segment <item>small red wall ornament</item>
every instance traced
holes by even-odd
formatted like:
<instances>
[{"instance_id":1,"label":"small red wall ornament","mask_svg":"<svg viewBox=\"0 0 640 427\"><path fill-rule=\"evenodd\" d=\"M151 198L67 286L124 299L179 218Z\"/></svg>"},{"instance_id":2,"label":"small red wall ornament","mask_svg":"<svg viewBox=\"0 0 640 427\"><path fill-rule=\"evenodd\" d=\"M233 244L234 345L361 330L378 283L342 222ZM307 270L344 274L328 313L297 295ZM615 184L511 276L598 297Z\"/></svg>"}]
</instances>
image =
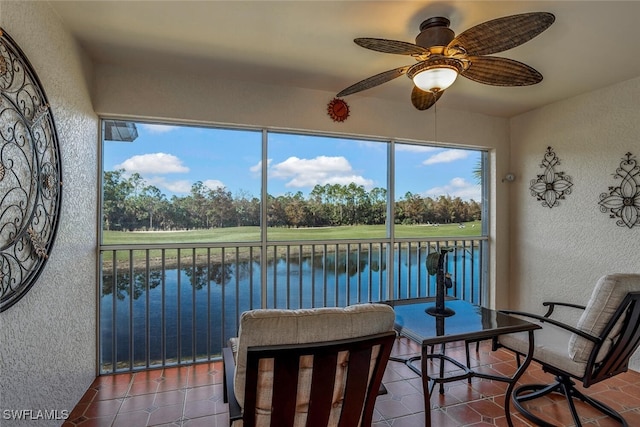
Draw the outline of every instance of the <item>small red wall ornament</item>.
<instances>
[{"instance_id":1,"label":"small red wall ornament","mask_svg":"<svg viewBox=\"0 0 640 427\"><path fill-rule=\"evenodd\" d=\"M334 98L327 104L327 112L333 121L338 122L342 122L346 120L349 115L350 110L348 104L342 99L338 98Z\"/></svg>"}]
</instances>

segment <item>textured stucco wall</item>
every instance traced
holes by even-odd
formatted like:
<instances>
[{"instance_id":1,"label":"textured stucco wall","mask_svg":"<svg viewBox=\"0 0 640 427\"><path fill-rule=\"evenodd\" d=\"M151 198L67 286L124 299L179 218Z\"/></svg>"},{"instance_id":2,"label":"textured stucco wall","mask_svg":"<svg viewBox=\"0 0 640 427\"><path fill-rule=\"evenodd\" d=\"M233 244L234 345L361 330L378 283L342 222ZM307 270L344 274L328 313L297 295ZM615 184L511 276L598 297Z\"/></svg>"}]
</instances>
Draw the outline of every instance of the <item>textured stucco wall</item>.
<instances>
[{"instance_id":1,"label":"textured stucco wall","mask_svg":"<svg viewBox=\"0 0 640 427\"><path fill-rule=\"evenodd\" d=\"M334 133L345 135L382 137L424 141L434 141L434 109L419 111L412 107L408 96L404 102L390 102L362 95L349 96L351 114L346 122L339 123L332 122L326 113L326 106L335 94L298 88L270 86L230 80L224 81L217 80L204 70L199 73L197 69L177 70L151 68L145 69L96 63L94 106L97 114L188 122L261 126L272 128ZM507 119L451 110L439 106L437 113L437 141L456 145L487 148L491 151L492 163L491 172L493 176L502 177L508 170L509 152L509 131ZM491 306L505 307L508 300L508 220L507 185L498 180L490 189L492 196L489 202L491 211L490 237L492 242L501 241L500 245L491 245L491 281L496 284L496 291L491 291L489 302Z\"/></svg>"},{"instance_id":2,"label":"textured stucco wall","mask_svg":"<svg viewBox=\"0 0 640 427\"><path fill-rule=\"evenodd\" d=\"M540 311L540 302L553 299L585 304L596 282L602 274L616 272L640 272L640 227L629 228L617 226L614 220L599 210L599 195L620 184L613 176L626 152L630 152L640 161L640 121L637 116L640 103L640 78L544 107L511 120L512 168L519 178L511 186L511 211L512 283L517 286L511 295L511 305L515 308ZM556 207L550 209L542 206L529 192L530 181L543 171L539 166L548 145L553 148L562 163L555 170L564 172L573 178L572 193ZM632 367L640 369L640 361L637 356Z\"/></svg>"},{"instance_id":3,"label":"textured stucco wall","mask_svg":"<svg viewBox=\"0 0 640 427\"><path fill-rule=\"evenodd\" d=\"M92 108L85 76L90 66L81 56L76 45L65 30L47 2L0 1L0 24L23 50L37 73L49 100L57 127L61 151L63 188L61 214L57 237L45 268L38 281L23 299L0 315L0 409L71 410L86 390L95 376L96 262L96 240L97 118ZM16 425L59 426L62 421L14 421L2 419L0 425Z\"/></svg>"}]
</instances>

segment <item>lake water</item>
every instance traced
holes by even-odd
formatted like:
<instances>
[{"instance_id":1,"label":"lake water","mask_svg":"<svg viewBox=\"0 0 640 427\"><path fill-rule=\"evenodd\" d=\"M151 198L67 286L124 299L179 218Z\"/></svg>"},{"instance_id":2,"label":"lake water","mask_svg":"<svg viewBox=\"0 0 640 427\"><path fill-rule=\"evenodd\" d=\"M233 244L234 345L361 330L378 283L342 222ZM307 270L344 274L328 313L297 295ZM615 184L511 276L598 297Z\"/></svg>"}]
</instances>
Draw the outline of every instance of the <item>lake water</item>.
<instances>
[{"instance_id":1,"label":"lake water","mask_svg":"<svg viewBox=\"0 0 640 427\"><path fill-rule=\"evenodd\" d=\"M240 262L205 266L165 270L164 283L161 270L150 270L148 281L145 273L134 273L133 284L128 271L118 274L114 293L113 276L104 274L101 302L100 332L102 367L110 371L115 357L117 367L127 368L141 364L146 366L146 359L152 365L168 362L186 361L218 356L227 339L237 335L239 314L244 311L261 306L261 269L258 262ZM326 306L342 306L362 302L435 295L435 276L428 276L425 265L426 254L417 250L394 252L394 287L389 291L387 284L387 271L384 251L358 254L328 254L324 257L308 257L287 263L283 258L269 264L266 271L266 296L268 308L302 308ZM459 249L447 255L447 270L453 275L454 287L448 294L479 304L479 287L481 275L480 250Z\"/></svg>"}]
</instances>

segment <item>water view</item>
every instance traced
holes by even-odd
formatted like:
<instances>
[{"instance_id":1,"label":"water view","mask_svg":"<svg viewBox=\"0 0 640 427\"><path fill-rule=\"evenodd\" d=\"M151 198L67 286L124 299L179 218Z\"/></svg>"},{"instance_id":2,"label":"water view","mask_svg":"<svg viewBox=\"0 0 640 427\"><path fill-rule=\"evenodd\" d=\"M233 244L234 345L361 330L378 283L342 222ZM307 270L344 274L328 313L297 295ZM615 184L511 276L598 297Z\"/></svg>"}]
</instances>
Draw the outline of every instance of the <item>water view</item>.
<instances>
[{"instance_id":1,"label":"water view","mask_svg":"<svg viewBox=\"0 0 640 427\"><path fill-rule=\"evenodd\" d=\"M228 339L237 335L239 315L244 311L262 306L262 282L260 259L229 262L186 263L175 266L117 269L115 284L112 269L105 270L101 298L101 364L104 371L137 366L158 365L217 357ZM342 251L311 255L274 257L267 261L265 295L267 308L305 308L327 306L343 306L357 303L435 295L435 276L428 276L425 265L427 248L414 247L393 252L394 287L388 290L386 250ZM447 255L447 268L456 284L448 293L479 304L481 250L472 245L456 249Z\"/></svg>"}]
</instances>

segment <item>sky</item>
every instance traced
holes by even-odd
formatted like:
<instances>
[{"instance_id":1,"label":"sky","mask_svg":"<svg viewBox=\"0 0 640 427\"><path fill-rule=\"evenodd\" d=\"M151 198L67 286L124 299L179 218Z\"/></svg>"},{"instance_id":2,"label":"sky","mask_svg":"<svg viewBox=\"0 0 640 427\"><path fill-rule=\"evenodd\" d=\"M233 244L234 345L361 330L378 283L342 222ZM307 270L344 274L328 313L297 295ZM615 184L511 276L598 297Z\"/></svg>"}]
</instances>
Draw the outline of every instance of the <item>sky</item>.
<instances>
[{"instance_id":1,"label":"sky","mask_svg":"<svg viewBox=\"0 0 640 427\"><path fill-rule=\"evenodd\" d=\"M138 172L149 185L154 185L168 197L188 195L193 183L200 181L209 188L224 187L235 196L242 194L260 197L262 131L162 125L137 123L138 137L132 142L104 141L103 154L103 171L124 169L127 176ZM274 196L301 191L306 197L315 185L336 184L347 185L353 182L369 190L375 187L387 188L387 156L388 144L384 142L308 135L268 132L267 173L267 192ZM396 200L403 198L407 192L433 198L443 195L469 200L481 201L481 188L472 172L480 163L481 151L443 148L395 142L396 173L395 182Z\"/></svg>"}]
</instances>

